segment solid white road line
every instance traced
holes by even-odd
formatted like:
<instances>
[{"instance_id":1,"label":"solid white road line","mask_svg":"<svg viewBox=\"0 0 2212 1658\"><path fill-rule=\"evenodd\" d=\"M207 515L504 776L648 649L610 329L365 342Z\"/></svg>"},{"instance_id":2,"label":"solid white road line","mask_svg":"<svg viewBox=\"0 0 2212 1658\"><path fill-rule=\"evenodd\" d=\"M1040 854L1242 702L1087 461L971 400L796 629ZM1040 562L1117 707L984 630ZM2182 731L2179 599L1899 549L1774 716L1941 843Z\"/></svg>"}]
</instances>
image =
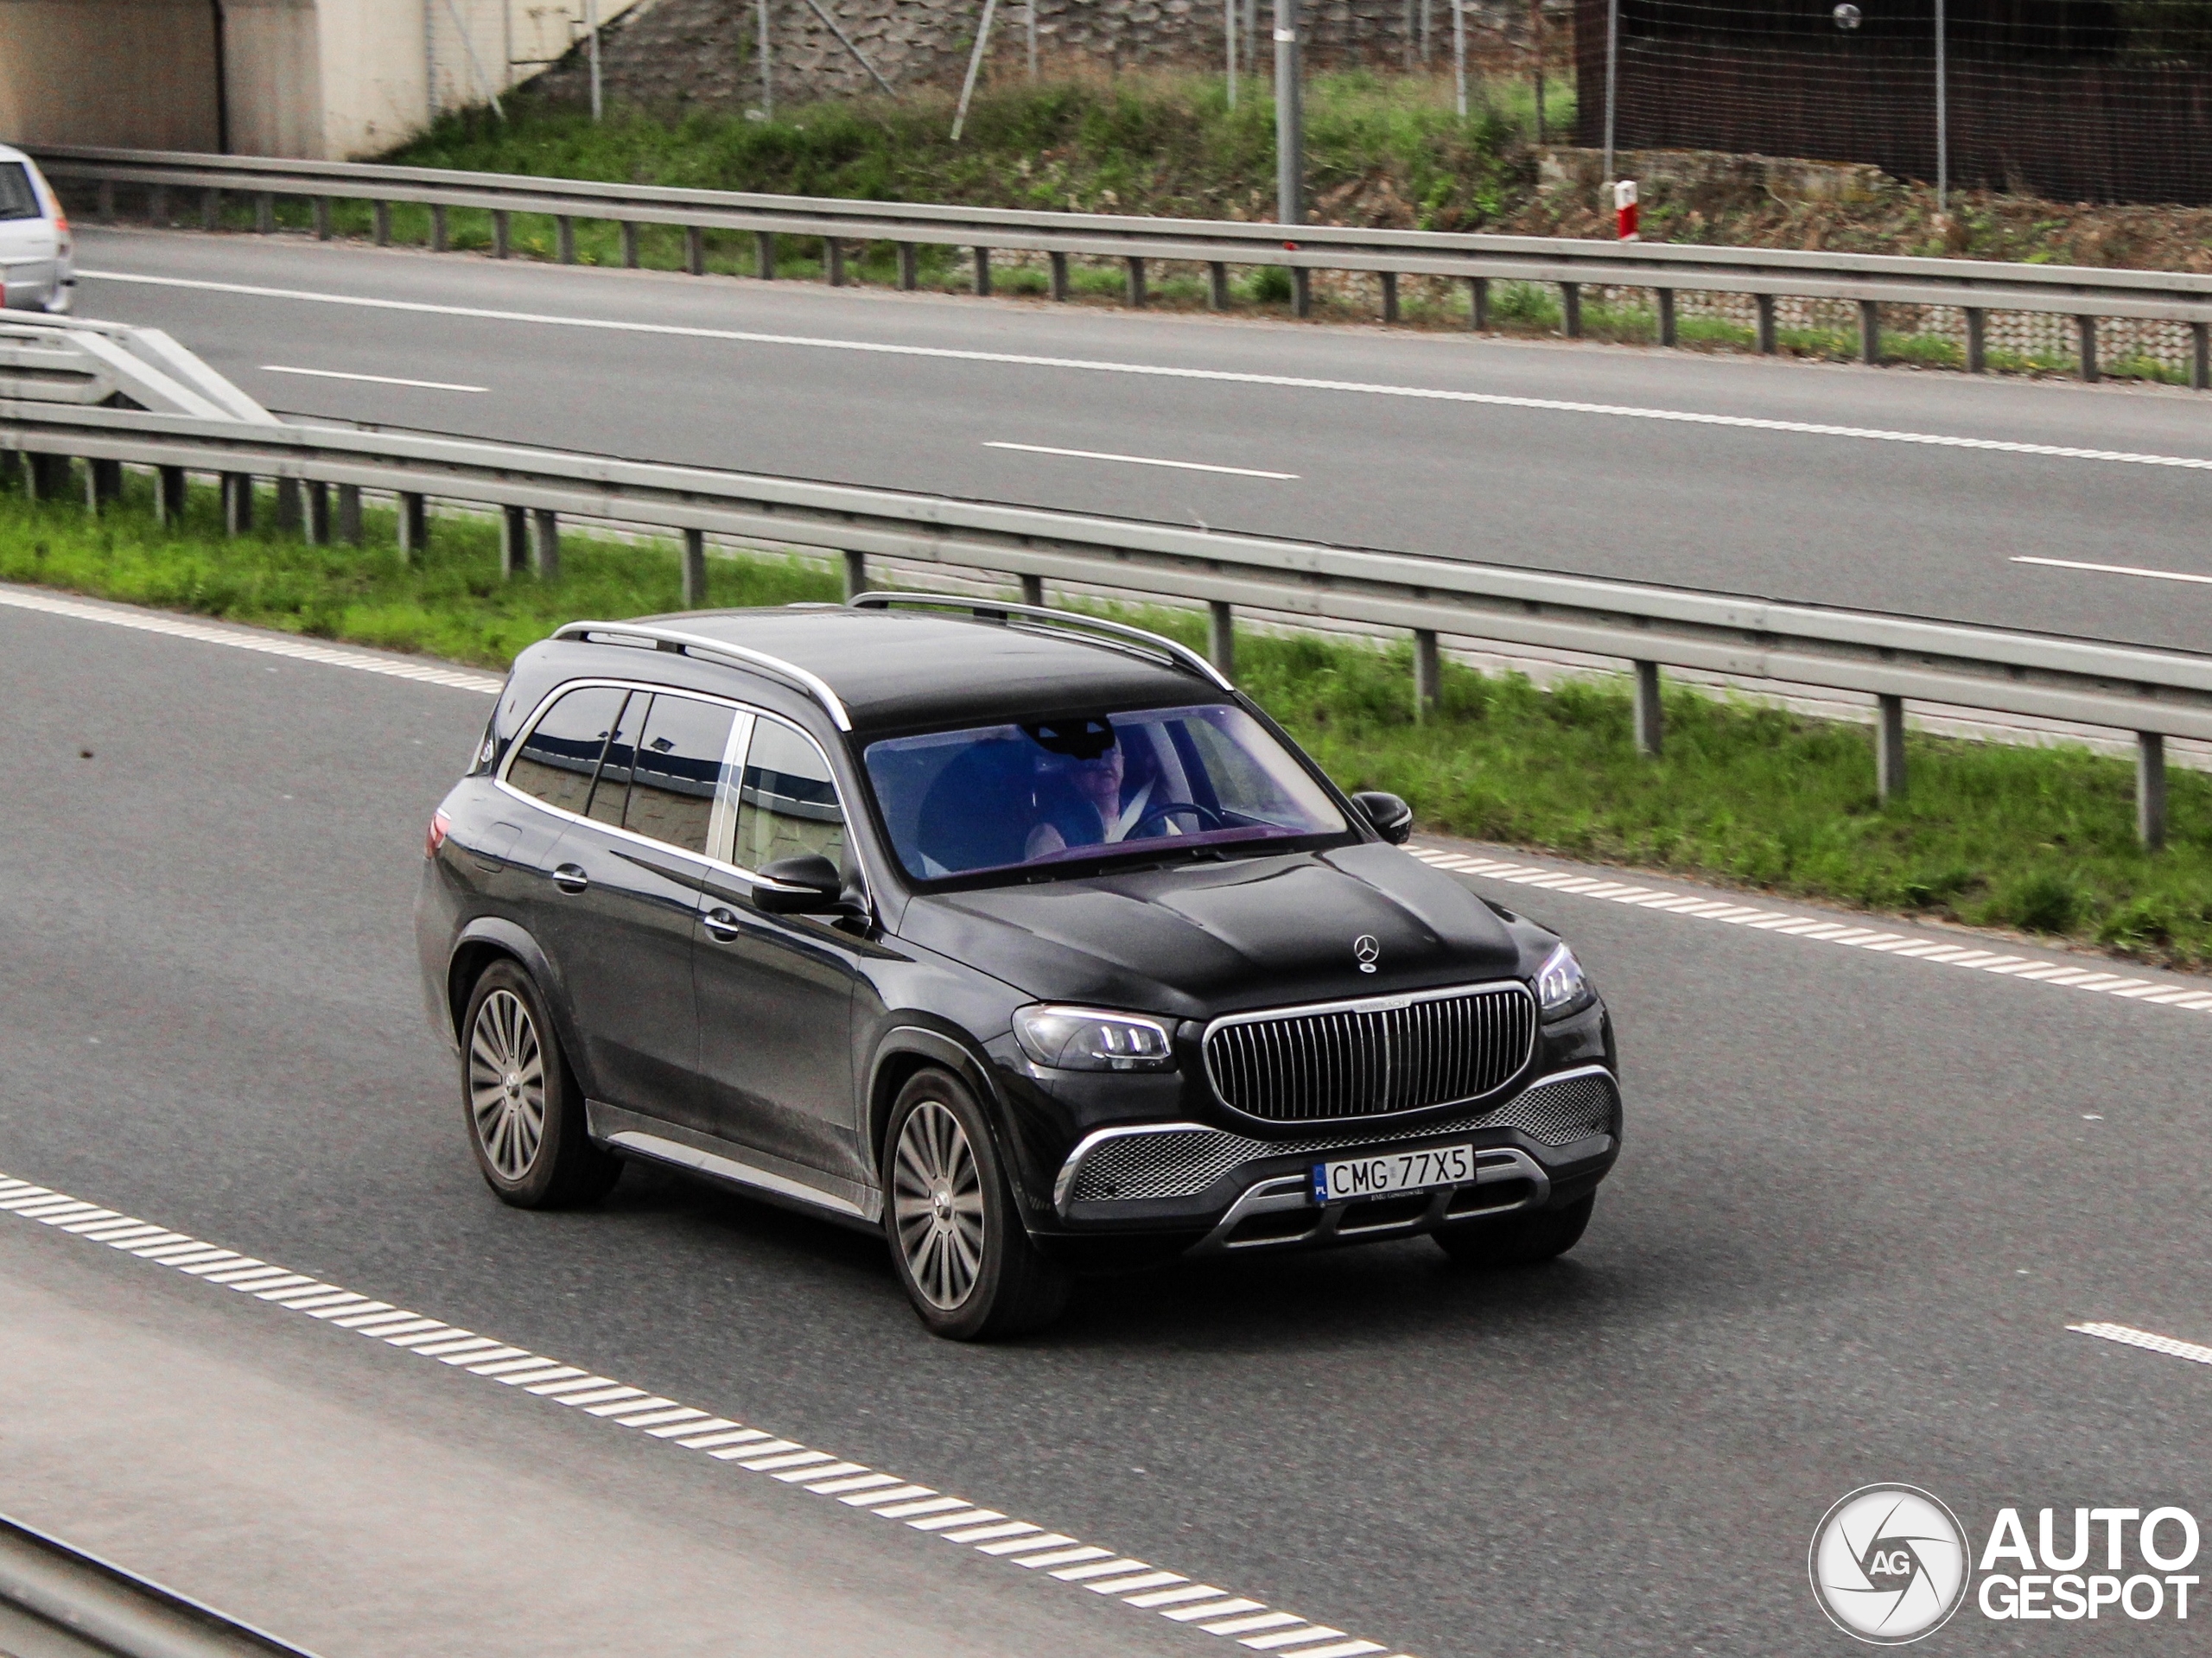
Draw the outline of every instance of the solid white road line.
<instances>
[{"instance_id":1,"label":"solid white road line","mask_svg":"<svg viewBox=\"0 0 2212 1658\"><path fill-rule=\"evenodd\" d=\"M1317 378L897 344L459 306L211 281L79 269L79 278L416 314L779 346L1391 397L1869 441L1879 441L2036 457L2212 471L2212 458L2178 456L1655 408Z\"/></svg>"},{"instance_id":2,"label":"solid white road line","mask_svg":"<svg viewBox=\"0 0 2212 1658\"><path fill-rule=\"evenodd\" d=\"M2033 565L2198 584L2212 584L2212 575L2192 573L2031 556L2012 556L2011 562Z\"/></svg>"},{"instance_id":3,"label":"solid white road line","mask_svg":"<svg viewBox=\"0 0 2212 1658\"><path fill-rule=\"evenodd\" d=\"M2212 1012L2212 992L1979 950L1923 941L1885 931L1750 906L1458 853L1442 848L1408 845L1405 850L1433 867L1454 873L1798 937L1908 960L1963 968L2023 981L2062 986L2192 1012Z\"/></svg>"},{"instance_id":4,"label":"solid white road line","mask_svg":"<svg viewBox=\"0 0 2212 1658\"><path fill-rule=\"evenodd\" d=\"M2069 1330L2114 1342L2212 1366L2212 1347L2183 1341L2117 1324L2098 1322L2071 1324Z\"/></svg>"},{"instance_id":5,"label":"solid white road line","mask_svg":"<svg viewBox=\"0 0 2212 1658\"><path fill-rule=\"evenodd\" d=\"M986 441L982 447L1050 456L1095 461L1278 480L1296 480L1300 475L1289 473L1220 465L997 441Z\"/></svg>"},{"instance_id":6,"label":"solid white road line","mask_svg":"<svg viewBox=\"0 0 2212 1658\"><path fill-rule=\"evenodd\" d=\"M222 1284L254 1298L283 1281L280 1299L265 1304L376 1339L387 1346L573 1407L586 1416L713 1458L880 1518L906 1521L908 1528L1039 1572L1037 1575L1085 1588L1175 1623L1193 1623L1215 1636L1233 1636L1267 1629L1282 1636L1264 1644L1274 1652L1338 1639L1344 1632L1211 1587L1160 1588L1188 1580L1106 1548L1078 1544L1065 1534L922 1487L663 1397L356 1294L235 1252L219 1249L0 1172L0 1210L190 1275L201 1261L201 1282ZM1357 1640L1323 1649L1333 1658L1354 1658L1386 1650L1377 1642ZM71 1229L95 1215L103 1218L87 1229ZM211 1250L212 1270L197 1252Z\"/></svg>"},{"instance_id":7,"label":"solid white road line","mask_svg":"<svg viewBox=\"0 0 2212 1658\"><path fill-rule=\"evenodd\" d=\"M486 386L423 380L288 365L262 365L261 372L455 392L482 393L490 390Z\"/></svg>"}]
</instances>

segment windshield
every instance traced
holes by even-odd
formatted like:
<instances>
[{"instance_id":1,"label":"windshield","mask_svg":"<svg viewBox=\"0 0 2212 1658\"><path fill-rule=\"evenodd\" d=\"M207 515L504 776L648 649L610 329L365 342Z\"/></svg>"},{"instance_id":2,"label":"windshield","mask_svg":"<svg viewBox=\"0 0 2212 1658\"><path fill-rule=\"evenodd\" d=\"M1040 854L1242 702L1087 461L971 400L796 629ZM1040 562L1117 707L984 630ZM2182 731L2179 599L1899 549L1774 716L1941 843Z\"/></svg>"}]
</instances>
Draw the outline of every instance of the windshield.
<instances>
[{"instance_id":1,"label":"windshield","mask_svg":"<svg viewBox=\"0 0 2212 1658\"><path fill-rule=\"evenodd\" d=\"M926 880L976 873L1095 859L1103 854L1195 849L1345 832L1344 817L1303 766L1249 715L1234 705L1214 704L984 727L880 740L866 749L866 765L899 857L911 878Z\"/></svg>"}]
</instances>

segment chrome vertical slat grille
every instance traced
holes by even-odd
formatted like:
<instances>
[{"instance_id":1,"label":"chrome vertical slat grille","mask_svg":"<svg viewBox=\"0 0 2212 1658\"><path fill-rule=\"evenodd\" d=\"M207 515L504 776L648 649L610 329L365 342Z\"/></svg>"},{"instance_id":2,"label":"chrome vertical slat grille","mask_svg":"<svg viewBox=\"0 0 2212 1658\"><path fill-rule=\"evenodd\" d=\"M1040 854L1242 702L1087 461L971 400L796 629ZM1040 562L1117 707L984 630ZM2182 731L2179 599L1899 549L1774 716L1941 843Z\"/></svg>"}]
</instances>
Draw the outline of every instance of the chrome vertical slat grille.
<instances>
[{"instance_id":1,"label":"chrome vertical slat grille","mask_svg":"<svg viewBox=\"0 0 2212 1658\"><path fill-rule=\"evenodd\" d=\"M1217 1022L1205 1041L1208 1075L1224 1102L1249 1115L1276 1121L1308 1121L1393 1115L1478 1098L1510 1083L1528 1062L1536 1030L1535 1006L1525 986L1510 983L1232 1017Z\"/></svg>"}]
</instances>

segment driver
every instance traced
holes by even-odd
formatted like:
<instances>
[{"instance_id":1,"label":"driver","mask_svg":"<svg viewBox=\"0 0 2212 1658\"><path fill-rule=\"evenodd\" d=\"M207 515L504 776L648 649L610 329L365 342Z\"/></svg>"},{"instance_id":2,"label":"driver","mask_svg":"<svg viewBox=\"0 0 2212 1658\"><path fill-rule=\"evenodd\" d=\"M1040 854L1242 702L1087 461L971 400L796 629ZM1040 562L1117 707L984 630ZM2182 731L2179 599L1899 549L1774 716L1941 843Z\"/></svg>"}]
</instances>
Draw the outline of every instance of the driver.
<instances>
[{"instance_id":1,"label":"driver","mask_svg":"<svg viewBox=\"0 0 2212 1658\"><path fill-rule=\"evenodd\" d=\"M1075 848L1121 842L1143 818L1153 791L1153 778L1147 777L1125 796L1125 786L1130 782L1123 745L1109 735L1107 746L1093 757L1052 753L1039 757L1039 820L1027 836L1024 855L1033 860ZM1170 824L1165 832L1179 833Z\"/></svg>"}]
</instances>

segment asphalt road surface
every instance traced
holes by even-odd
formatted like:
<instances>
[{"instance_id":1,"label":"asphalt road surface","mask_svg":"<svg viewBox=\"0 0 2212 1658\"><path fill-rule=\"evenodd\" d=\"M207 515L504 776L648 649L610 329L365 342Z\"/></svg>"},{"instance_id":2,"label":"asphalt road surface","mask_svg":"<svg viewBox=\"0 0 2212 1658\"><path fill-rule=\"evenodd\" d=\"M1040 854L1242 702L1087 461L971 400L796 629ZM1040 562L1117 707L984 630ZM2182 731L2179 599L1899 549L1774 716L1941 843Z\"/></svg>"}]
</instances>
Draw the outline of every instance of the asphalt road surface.
<instances>
[{"instance_id":1,"label":"asphalt road surface","mask_svg":"<svg viewBox=\"0 0 2212 1658\"><path fill-rule=\"evenodd\" d=\"M274 409L675 461L1012 501L2196 650L2212 649L2212 562L2200 530L2212 492L2212 399L2186 391L2018 381L1355 327L1295 325L522 264L271 238L86 228L79 240L84 314L164 327Z\"/></svg>"},{"instance_id":2,"label":"asphalt road surface","mask_svg":"<svg viewBox=\"0 0 2212 1658\"><path fill-rule=\"evenodd\" d=\"M0 848L0 1170L1046 1525L1422 1658L1531 1651L1748 1654L1853 1651L1808 1592L1807 1540L1829 1504L1868 1481L1910 1481L1948 1500L1978 1545L1998 1507L2212 1506L2212 1369L2069 1331L2085 1319L2212 1341L2212 1232L2203 1118L2212 1015L1527 886L1476 883L1569 934L1617 1011L1629 1105L1626 1150L1581 1247L1550 1267L1491 1276L1458 1271L1427 1242L1162 1271L1087 1286L1063 1327L1022 1343L961 1348L924 1334L873 1242L672 1177L633 1170L604 1207L553 1217L503 1209L484 1189L465 1147L453 1066L421 1012L409 922L423 827L485 716L483 695L0 604L0 696L10 713ZM905 1626L931 1649L1168 1653L1246 1649L634 1435L601 1439L542 1403L0 1214L10 1391L35 1401L0 1413L24 1519L67 1521L83 1500L53 1458L73 1430L117 1507L132 1490L107 1438L124 1381L176 1375L160 1437L183 1454L230 1404L291 1401L302 1445L354 1457L378 1422L404 1416L412 1448L391 1466L535 1487L555 1542L595 1514L609 1527L610 1589L648 1651L893 1649L870 1632ZM229 1582L205 1556L264 1560L244 1610L285 1612L329 1653L507 1651L530 1545L426 1497L419 1521L446 1571L486 1574L487 1594L415 1591L406 1548L366 1549L403 1604L356 1618L317 1545L351 1487L321 1476L257 1510L230 1484L175 1481L101 1534L137 1538L186 1589ZM2176 1651L2191 1641L2175 1622L1993 1624L1969 1606L1926 1650ZM729 1585L764 1579L758 1642L704 1633L717 1549ZM536 1650L612 1650L582 1609ZM213 1541L155 1540L188 1496ZM70 1352L86 1355L82 1409L56 1401ZM364 1524L406 1522L405 1490L382 1489ZM445 281L441 266L391 260L407 282ZM865 312L950 327L932 308Z\"/></svg>"}]
</instances>

